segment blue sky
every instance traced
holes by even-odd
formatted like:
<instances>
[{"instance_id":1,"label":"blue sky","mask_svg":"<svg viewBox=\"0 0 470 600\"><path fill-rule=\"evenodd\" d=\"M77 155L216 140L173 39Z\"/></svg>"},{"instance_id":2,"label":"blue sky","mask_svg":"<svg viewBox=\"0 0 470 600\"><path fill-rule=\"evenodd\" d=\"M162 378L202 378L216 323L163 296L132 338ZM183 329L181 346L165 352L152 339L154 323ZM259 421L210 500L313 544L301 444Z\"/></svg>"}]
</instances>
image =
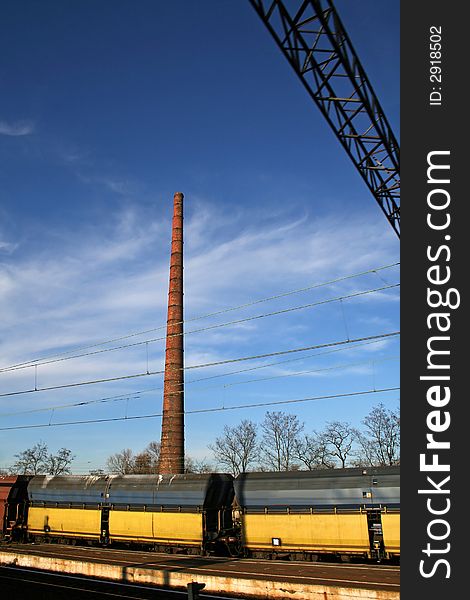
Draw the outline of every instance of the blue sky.
<instances>
[{"instance_id":1,"label":"blue sky","mask_svg":"<svg viewBox=\"0 0 470 600\"><path fill-rule=\"evenodd\" d=\"M188 319L399 262L399 241L358 174L247 0L155 1L74 0L70 2L20 0L2 2L0 85L0 342L1 368L165 325L173 192L185 193L185 315ZM313 352L187 371L186 410L341 394L399 386L398 337L315 357ZM399 329L398 287L373 294L187 335L185 342L186 366L388 333ZM0 398L0 427L152 414L161 412L161 375ZM397 137L399 124L399 2L337 0L338 10ZM15 454L42 439L53 452L65 445L75 453L74 472L103 467L107 456L128 447L137 452L160 435L160 418L110 423L0 431L0 468L10 465ZM41 366L37 370L38 388L139 373L147 369L147 344ZM396 267L186 324L187 331L398 283L400 270ZM379 401L392 410L399 405L398 391L273 407L297 414L309 432L337 419L357 425ZM187 452L193 456L211 458L207 446L227 425L248 417L260 422L267 408L187 415ZM35 387L34 368L0 372L0 394ZM148 343L149 370L162 369L164 341ZM57 407L129 394L132 399L63 408ZM257 366L265 368L199 382L192 380ZM163 329L112 345L162 337ZM294 357L303 360L263 366Z\"/></svg>"}]
</instances>

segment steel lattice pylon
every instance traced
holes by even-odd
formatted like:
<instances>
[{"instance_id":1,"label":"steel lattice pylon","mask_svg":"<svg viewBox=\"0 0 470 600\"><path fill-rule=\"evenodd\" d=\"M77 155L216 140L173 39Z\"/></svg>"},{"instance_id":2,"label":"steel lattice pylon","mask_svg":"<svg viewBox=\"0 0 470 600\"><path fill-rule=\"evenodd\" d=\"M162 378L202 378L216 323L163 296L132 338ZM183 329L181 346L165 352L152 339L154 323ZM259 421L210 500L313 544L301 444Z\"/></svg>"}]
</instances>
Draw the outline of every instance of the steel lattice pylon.
<instances>
[{"instance_id":1,"label":"steel lattice pylon","mask_svg":"<svg viewBox=\"0 0 470 600\"><path fill-rule=\"evenodd\" d=\"M291 0L296 10L288 9L282 0L249 0L328 122L353 162L395 231L400 237L400 199L399 146L369 81L331 0Z\"/></svg>"}]
</instances>

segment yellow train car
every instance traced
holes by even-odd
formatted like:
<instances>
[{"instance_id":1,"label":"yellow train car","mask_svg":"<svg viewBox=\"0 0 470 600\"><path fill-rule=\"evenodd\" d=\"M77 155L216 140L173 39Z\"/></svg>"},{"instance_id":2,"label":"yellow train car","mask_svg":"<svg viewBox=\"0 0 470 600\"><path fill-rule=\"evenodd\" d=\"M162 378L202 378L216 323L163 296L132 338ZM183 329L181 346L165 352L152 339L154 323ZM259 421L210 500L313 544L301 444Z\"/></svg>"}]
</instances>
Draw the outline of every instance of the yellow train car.
<instances>
[{"instance_id":1,"label":"yellow train car","mask_svg":"<svg viewBox=\"0 0 470 600\"><path fill-rule=\"evenodd\" d=\"M287 555L296 558L315 559L328 556L373 558L379 560L400 556L399 505L399 467L378 467L363 469L329 469L309 471L240 474L234 481L237 514L245 555L256 557L272 557Z\"/></svg>"},{"instance_id":2,"label":"yellow train car","mask_svg":"<svg viewBox=\"0 0 470 600\"><path fill-rule=\"evenodd\" d=\"M102 476L35 476L30 481L28 487L29 504L27 522L27 533L29 538L54 539L79 539L99 541L101 537L101 527L102 515L101 506L106 494L107 478Z\"/></svg>"},{"instance_id":3,"label":"yellow train car","mask_svg":"<svg viewBox=\"0 0 470 600\"><path fill-rule=\"evenodd\" d=\"M193 553L202 553L218 538L221 530L231 526L233 493L233 477L223 474L186 474L182 475L157 475L152 477L135 475L111 477L107 491L108 515L107 525L109 542L126 542L144 544L150 544L157 549L170 546L176 549L185 549Z\"/></svg>"}]
</instances>

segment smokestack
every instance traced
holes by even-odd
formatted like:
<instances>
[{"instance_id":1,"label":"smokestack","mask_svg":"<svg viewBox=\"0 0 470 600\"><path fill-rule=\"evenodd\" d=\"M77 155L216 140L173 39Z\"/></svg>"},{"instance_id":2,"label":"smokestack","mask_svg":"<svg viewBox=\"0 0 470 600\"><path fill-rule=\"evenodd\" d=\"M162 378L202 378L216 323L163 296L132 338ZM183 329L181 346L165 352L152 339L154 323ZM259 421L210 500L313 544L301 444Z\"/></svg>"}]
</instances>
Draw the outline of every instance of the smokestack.
<instances>
[{"instance_id":1,"label":"smokestack","mask_svg":"<svg viewBox=\"0 0 470 600\"><path fill-rule=\"evenodd\" d=\"M183 347L183 195L180 191L174 194L174 211L173 218L168 302L167 333L165 363L162 428L159 473L164 474L179 474L184 472L184 392Z\"/></svg>"}]
</instances>

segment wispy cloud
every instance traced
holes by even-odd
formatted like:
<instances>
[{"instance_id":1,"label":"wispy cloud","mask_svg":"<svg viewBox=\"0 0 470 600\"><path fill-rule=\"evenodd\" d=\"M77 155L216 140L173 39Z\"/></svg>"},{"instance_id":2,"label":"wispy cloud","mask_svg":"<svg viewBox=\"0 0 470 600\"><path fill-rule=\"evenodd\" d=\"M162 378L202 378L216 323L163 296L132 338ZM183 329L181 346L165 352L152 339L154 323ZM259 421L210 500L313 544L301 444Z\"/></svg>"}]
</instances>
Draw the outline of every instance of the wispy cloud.
<instances>
[{"instance_id":1,"label":"wispy cloud","mask_svg":"<svg viewBox=\"0 0 470 600\"><path fill-rule=\"evenodd\" d=\"M156 329L150 333L109 344L113 347L165 336L171 229L170 210L155 211L129 201L112 215L108 212L87 225L40 232L40 238L29 249L28 240L21 240L21 252L0 252L0 367L48 356L137 332ZM201 199L187 205L185 236L185 319L195 317L394 262L397 257L396 238L383 236L383 220L357 223L331 219L300 218L288 210L269 216L258 215L253 226L253 211L226 211ZM398 319L398 306L393 295L347 304L343 315L339 303L210 329L215 325L382 285L375 274L370 274L360 281L350 281L188 323L185 329L185 359L187 367L326 343L346 339L345 320L351 337L387 332ZM240 386L224 387L225 383L285 373L285 365L270 364L285 359L299 358L287 368L298 371L377 359L397 347L395 339L357 348L345 346L340 353L315 351L310 358L302 353L187 371L187 409L302 397L364 389L382 383L381 371L371 373L371 367L313 373ZM149 343L46 365L0 374L0 389L5 392L47 387L162 370L166 343L159 339ZM15 396L15 411L97 399L162 386L162 375L105 383ZM160 411L162 389L143 395L140 401L129 400L5 418L5 425L116 417L137 413L148 414ZM125 444L139 448L144 435L156 440L155 421L142 422L133 442L134 423L127 424ZM102 449L103 458L120 449L114 440L120 425L114 424ZM61 428L51 429L46 440L52 445L63 445ZM0 412L10 412L11 398L0 398ZM217 428L227 416L217 414L209 427ZM190 438L191 447L202 448L208 441ZM383 276L392 283L398 270ZM244 373L246 368L263 366L267 368ZM368 405L356 410L367 413ZM214 376L215 380L195 381ZM66 442L73 448L72 436ZM94 436L93 427L86 434Z\"/></svg>"},{"instance_id":2,"label":"wispy cloud","mask_svg":"<svg viewBox=\"0 0 470 600\"><path fill-rule=\"evenodd\" d=\"M102 226L65 234L39 256L26 256L14 260L9 257L0 268L3 292L0 296L4 333L15 331L4 350L11 360L30 358L31 351L41 353L59 347L58 339L66 340L64 345L89 343L97 338L119 335L165 324L166 316L170 230L170 222L147 219L129 206L105 230ZM366 228L367 236L355 234L356 228L328 221L284 219L255 229L240 213L232 223L211 218L209 214L217 215L217 210L206 204L203 210L188 217L185 269L185 297L187 318L260 298L313 283L394 261L392 244L379 243L382 223ZM214 348L227 344L227 329L215 330L202 336L191 336L191 346L198 351L212 342ZM271 327L274 334L278 319L264 319L230 329L231 341L252 331L255 336L258 327ZM289 334L296 339L304 334L301 325L311 330L311 321L302 321L303 313L296 313ZM218 321L229 321L245 317L246 312L227 314ZM329 298L338 294L330 288L323 293ZM364 282L363 287L379 287L373 278L371 283ZM290 304L306 303L303 297L295 302L288 298ZM265 312L262 304L252 314ZM195 322L191 329L200 327L202 322ZM384 294L380 301L392 299ZM283 307L276 303L270 310Z\"/></svg>"},{"instance_id":3,"label":"wispy cloud","mask_svg":"<svg viewBox=\"0 0 470 600\"><path fill-rule=\"evenodd\" d=\"M18 246L18 244L7 242L0 240L0 253L11 254Z\"/></svg>"},{"instance_id":4,"label":"wispy cloud","mask_svg":"<svg viewBox=\"0 0 470 600\"><path fill-rule=\"evenodd\" d=\"M7 122L0 119L0 134L14 137L23 136L29 135L33 133L35 129L34 124L30 121L25 121Z\"/></svg>"},{"instance_id":5,"label":"wispy cloud","mask_svg":"<svg viewBox=\"0 0 470 600\"><path fill-rule=\"evenodd\" d=\"M91 169L90 167L86 173L84 167L89 165L85 165L85 160L83 161L77 153L73 159L63 157L64 161L75 166L80 166L80 169L75 172L76 177L83 183L88 185L104 187L107 190L117 195L125 197L132 196L139 193L141 187L134 181L112 175L95 174L91 173ZM89 158L85 159L90 162Z\"/></svg>"}]
</instances>

